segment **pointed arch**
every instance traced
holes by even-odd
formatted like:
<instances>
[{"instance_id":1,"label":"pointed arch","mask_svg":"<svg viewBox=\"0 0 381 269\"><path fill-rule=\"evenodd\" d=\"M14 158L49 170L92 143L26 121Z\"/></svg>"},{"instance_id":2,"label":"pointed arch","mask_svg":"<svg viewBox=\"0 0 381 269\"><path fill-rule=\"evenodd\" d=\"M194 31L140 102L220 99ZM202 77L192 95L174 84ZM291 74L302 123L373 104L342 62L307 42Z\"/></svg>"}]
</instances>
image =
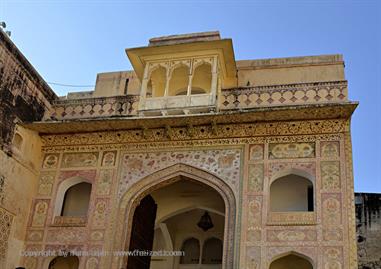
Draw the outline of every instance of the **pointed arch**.
<instances>
[{"instance_id":1,"label":"pointed arch","mask_svg":"<svg viewBox=\"0 0 381 269\"><path fill-rule=\"evenodd\" d=\"M212 64L208 62L204 61L202 61L195 65L192 78L192 91L198 89L203 91L203 93L209 93L211 92L212 82Z\"/></svg>"},{"instance_id":2,"label":"pointed arch","mask_svg":"<svg viewBox=\"0 0 381 269\"><path fill-rule=\"evenodd\" d=\"M276 179L289 175L295 175L306 178L312 182L314 185L315 183L315 176L308 172L297 168L289 168L287 169L281 170L273 175L270 180L270 186Z\"/></svg>"},{"instance_id":3,"label":"pointed arch","mask_svg":"<svg viewBox=\"0 0 381 269\"><path fill-rule=\"evenodd\" d=\"M166 84L167 82L167 72L168 72L166 67L162 65L156 65L149 71L148 78L146 94L146 97L157 97L164 96Z\"/></svg>"},{"instance_id":4,"label":"pointed arch","mask_svg":"<svg viewBox=\"0 0 381 269\"><path fill-rule=\"evenodd\" d=\"M122 197L117 212L117 218L114 242L114 250L128 249L130 240L130 234L133 216L134 211L141 199L153 191L176 182L181 179L181 176L194 181L202 183L214 189L222 198L225 204L225 217L222 268L233 268L235 246L234 239L236 220L236 199L232 190L225 181L205 171L186 164L176 164L155 172L141 179L129 188ZM119 258L114 259L112 266L114 268L124 267L127 263L127 257L123 257L123 259Z\"/></svg>"},{"instance_id":5,"label":"pointed arch","mask_svg":"<svg viewBox=\"0 0 381 269\"><path fill-rule=\"evenodd\" d=\"M185 92L185 96L186 95L189 83L189 77L190 67L183 63L181 63L173 67L170 74L168 84L168 96L177 96L175 95L181 94Z\"/></svg>"},{"instance_id":6,"label":"pointed arch","mask_svg":"<svg viewBox=\"0 0 381 269\"><path fill-rule=\"evenodd\" d=\"M172 217L182 213L197 209L214 213L223 217L225 216L225 213L214 209L209 207L197 206L188 206L190 207L185 207L173 212L170 214L164 216L156 221L158 223L159 223L163 222Z\"/></svg>"},{"instance_id":7,"label":"pointed arch","mask_svg":"<svg viewBox=\"0 0 381 269\"><path fill-rule=\"evenodd\" d=\"M268 268L271 269L272 266L274 262L278 261L283 258L290 256L294 256L300 258L304 260L308 263L310 264L310 268L315 268L315 264L313 259L310 257L306 255L296 251L288 251L274 256L272 257L268 264Z\"/></svg>"}]
</instances>

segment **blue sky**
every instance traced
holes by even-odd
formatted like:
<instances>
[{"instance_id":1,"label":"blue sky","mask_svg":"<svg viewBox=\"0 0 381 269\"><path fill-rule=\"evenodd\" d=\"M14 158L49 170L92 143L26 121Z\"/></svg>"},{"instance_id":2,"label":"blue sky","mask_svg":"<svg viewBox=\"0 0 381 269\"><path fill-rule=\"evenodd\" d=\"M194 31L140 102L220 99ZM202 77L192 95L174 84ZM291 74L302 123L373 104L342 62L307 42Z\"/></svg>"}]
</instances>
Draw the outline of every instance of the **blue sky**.
<instances>
[{"instance_id":1,"label":"blue sky","mask_svg":"<svg viewBox=\"0 0 381 269\"><path fill-rule=\"evenodd\" d=\"M215 30L220 30L222 37L233 39L236 59L253 59L340 53L344 55L346 66L346 77L349 82L350 100L360 101L360 105L353 117L352 124L355 182L355 191L381 193L381 175L378 171L381 167L381 47L381 1L242 1L159 1L34 1L0 0L0 20L7 22L7 29L12 32L12 39L24 54L47 81L67 84L84 85L95 85L96 73L132 69L123 49L127 48L146 45L150 37L174 34ZM69 91L88 90L92 87L74 88L51 86L60 96Z\"/></svg>"}]
</instances>

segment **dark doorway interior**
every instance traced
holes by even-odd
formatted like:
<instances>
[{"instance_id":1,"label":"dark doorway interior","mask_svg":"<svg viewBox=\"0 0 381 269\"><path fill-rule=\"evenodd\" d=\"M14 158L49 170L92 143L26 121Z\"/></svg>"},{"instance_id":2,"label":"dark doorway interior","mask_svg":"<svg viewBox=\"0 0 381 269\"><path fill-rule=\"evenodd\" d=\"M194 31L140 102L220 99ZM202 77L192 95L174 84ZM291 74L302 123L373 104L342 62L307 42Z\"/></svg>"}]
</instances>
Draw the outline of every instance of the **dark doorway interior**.
<instances>
[{"instance_id":1,"label":"dark doorway interior","mask_svg":"<svg viewBox=\"0 0 381 269\"><path fill-rule=\"evenodd\" d=\"M129 247L129 251L140 251L150 253L148 252L152 251L154 235L154 229L157 209L157 205L151 195L148 195L142 199L138 207L135 209L132 226L132 232ZM151 255L134 255L128 257L127 269L149 269L150 267Z\"/></svg>"}]
</instances>

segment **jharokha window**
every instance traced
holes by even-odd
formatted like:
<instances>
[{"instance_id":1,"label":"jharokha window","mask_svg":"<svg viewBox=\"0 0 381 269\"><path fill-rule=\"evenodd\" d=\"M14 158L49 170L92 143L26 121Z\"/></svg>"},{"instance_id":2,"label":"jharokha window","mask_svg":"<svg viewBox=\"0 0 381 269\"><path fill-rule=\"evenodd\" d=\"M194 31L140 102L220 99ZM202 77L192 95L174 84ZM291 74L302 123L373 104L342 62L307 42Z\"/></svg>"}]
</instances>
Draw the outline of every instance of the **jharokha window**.
<instances>
[{"instance_id":1,"label":"jharokha window","mask_svg":"<svg viewBox=\"0 0 381 269\"><path fill-rule=\"evenodd\" d=\"M89 204L92 185L86 182L82 182L77 184L76 184L67 189L65 193L62 207L61 216L86 216L88 210Z\"/></svg>"}]
</instances>

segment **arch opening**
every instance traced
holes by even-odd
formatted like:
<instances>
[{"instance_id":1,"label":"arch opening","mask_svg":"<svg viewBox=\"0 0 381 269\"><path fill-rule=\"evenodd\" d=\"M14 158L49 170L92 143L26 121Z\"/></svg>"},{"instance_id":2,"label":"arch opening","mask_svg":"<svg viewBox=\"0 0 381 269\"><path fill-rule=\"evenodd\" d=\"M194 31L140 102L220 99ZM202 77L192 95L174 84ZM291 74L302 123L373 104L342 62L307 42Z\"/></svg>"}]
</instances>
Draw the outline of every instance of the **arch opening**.
<instances>
[{"instance_id":1,"label":"arch opening","mask_svg":"<svg viewBox=\"0 0 381 269\"><path fill-rule=\"evenodd\" d=\"M88 211L90 199L92 184L85 182L75 184L67 189L64 195L62 207L60 216L86 216Z\"/></svg>"},{"instance_id":2,"label":"arch opening","mask_svg":"<svg viewBox=\"0 0 381 269\"><path fill-rule=\"evenodd\" d=\"M185 95L187 94L187 92L189 81L189 67L184 65L180 65L174 69L172 73L169 81L168 96Z\"/></svg>"},{"instance_id":3,"label":"arch opening","mask_svg":"<svg viewBox=\"0 0 381 269\"><path fill-rule=\"evenodd\" d=\"M299 175L293 174L290 174L280 177L273 181L270 187L270 212L296 212L300 211L304 212L308 211L309 212L314 211L314 189L313 182L305 177Z\"/></svg>"},{"instance_id":4,"label":"arch opening","mask_svg":"<svg viewBox=\"0 0 381 269\"><path fill-rule=\"evenodd\" d=\"M283 256L273 261L270 265L269 269L313 269L313 266L311 262L306 258L296 254L291 253L285 256Z\"/></svg>"},{"instance_id":5,"label":"arch opening","mask_svg":"<svg viewBox=\"0 0 381 269\"><path fill-rule=\"evenodd\" d=\"M212 79L212 68L211 64L207 63L202 63L195 68L194 71L192 82L192 93L194 88L195 89L200 89L203 91L199 93L195 92L194 94L206 93L210 93L211 89Z\"/></svg>"},{"instance_id":6,"label":"arch opening","mask_svg":"<svg viewBox=\"0 0 381 269\"><path fill-rule=\"evenodd\" d=\"M154 190L148 192L140 201L134 212L129 239L128 250L133 251L143 247L147 250L160 251L177 251L178 254L172 257L152 256L150 262L148 258L144 262L128 257L127 264L127 268L148 268L152 269L167 268L203 268L209 264L213 264L215 269L222 268L223 252L223 243L225 232L225 204L224 200L216 190L209 186L191 179L184 176L178 176L171 179L171 183ZM205 229L199 226L200 221L206 212L210 219L209 227ZM137 225L142 222L138 219L144 219L144 228ZM150 200L149 206L145 202L146 198ZM136 242L143 239L144 236L144 242ZM200 250L206 251L203 255ZM210 212L206 208L210 208ZM180 255L182 252L184 256Z\"/></svg>"},{"instance_id":7,"label":"arch opening","mask_svg":"<svg viewBox=\"0 0 381 269\"><path fill-rule=\"evenodd\" d=\"M117 217L117 225L115 231L113 249L118 250L122 249L129 250L130 245L133 217L134 212L141 199L155 190L172 184L184 177L191 181L196 182L204 186L208 186L218 194L224 203L224 215L219 210L215 211L216 214L224 217L223 245L222 268L231 268L235 266L234 256L237 242L235 242L236 208L236 200L234 192L226 182L212 174L200 169L186 164L178 163L151 174L139 180L128 188L128 189L121 197ZM129 257L120 257L111 261L111 266L118 268L127 266ZM202 209L209 208L209 206L201 207ZM191 205L189 208L198 208ZM184 212L183 209L178 212Z\"/></svg>"},{"instance_id":8,"label":"arch opening","mask_svg":"<svg viewBox=\"0 0 381 269\"><path fill-rule=\"evenodd\" d=\"M160 97L164 96L166 84L166 74L167 72L165 67L159 66L159 67L153 70L150 75L147 85L146 97Z\"/></svg>"}]
</instances>

